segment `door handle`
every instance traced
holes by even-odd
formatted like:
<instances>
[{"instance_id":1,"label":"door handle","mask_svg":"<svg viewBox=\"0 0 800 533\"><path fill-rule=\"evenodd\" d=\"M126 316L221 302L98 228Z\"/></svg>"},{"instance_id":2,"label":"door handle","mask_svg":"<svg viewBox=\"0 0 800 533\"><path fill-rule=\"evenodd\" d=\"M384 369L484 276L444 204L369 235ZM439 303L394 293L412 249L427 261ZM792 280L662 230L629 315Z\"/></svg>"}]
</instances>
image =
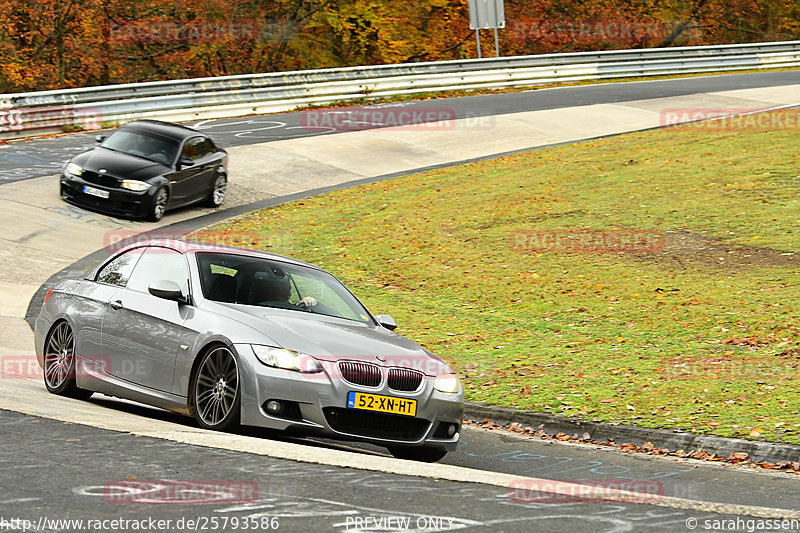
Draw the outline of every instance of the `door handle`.
<instances>
[{"instance_id":1,"label":"door handle","mask_svg":"<svg viewBox=\"0 0 800 533\"><path fill-rule=\"evenodd\" d=\"M123 304L121 300L115 300L110 302L109 301L109 305L112 309L117 310L121 309L123 306Z\"/></svg>"}]
</instances>

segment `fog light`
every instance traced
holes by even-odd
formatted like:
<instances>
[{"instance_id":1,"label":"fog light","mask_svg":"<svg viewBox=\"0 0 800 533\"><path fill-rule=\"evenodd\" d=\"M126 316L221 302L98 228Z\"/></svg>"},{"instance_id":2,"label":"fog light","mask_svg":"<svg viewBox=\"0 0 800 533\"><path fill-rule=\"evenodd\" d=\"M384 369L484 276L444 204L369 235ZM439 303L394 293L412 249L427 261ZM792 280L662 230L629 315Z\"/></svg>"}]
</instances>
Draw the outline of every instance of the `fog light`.
<instances>
[{"instance_id":1,"label":"fog light","mask_svg":"<svg viewBox=\"0 0 800 533\"><path fill-rule=\"evenodd\" d=\"M272 400L267 403L266 408L269 413L274 415L280 413L283 407L280 401Z\"/></svg>"},{"instance_id":2,"label":"fog light","mask_svg":"<svg viewBox=\"0 0 800 533\"><path fill-rule=\"evenodd\" d=\"M449 437L453 437L455 435L456 429L456 425L454 424L449 424L447 429L447 433Z\"/></svg>"}]
</instances>

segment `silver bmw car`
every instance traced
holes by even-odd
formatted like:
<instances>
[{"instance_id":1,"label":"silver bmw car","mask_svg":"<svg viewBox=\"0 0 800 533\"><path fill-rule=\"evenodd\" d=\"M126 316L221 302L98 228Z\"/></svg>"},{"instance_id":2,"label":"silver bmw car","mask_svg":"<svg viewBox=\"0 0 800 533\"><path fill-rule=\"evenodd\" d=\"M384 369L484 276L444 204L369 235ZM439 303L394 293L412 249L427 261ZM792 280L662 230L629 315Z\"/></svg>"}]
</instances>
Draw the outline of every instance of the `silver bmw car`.
<instances>
[{"instance_id":1,"label":"silver bmw car","mask_svg":"<svg viewBox=\"0 0 800 533\"><path fill-rule=\"evenodd\" d=\"M243 248L177 241L153 240L125 247L83 279L62 281L48 292L35 324L35 345L46 388L52 393L84 399L96 392L137 401L194 417L203 428L227 431L241 424L378 444L387 447L395 457L434 462L456 448L460 436L463 411L463 390L453 369L433 354L392 331L397 325L389 315L373 316L345 286L319 267L284 257Z\"/></svg>"}]
</instances>

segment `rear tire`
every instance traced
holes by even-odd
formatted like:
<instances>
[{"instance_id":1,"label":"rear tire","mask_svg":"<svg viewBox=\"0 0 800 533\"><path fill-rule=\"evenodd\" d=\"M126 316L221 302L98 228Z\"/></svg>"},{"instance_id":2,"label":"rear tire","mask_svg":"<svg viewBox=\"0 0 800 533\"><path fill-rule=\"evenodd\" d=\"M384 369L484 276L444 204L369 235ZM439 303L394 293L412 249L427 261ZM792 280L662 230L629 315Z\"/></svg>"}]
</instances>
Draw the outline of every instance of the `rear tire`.
<instances>
[{"instance_id":1,"label":"rear tire","mask_svg":"<svg viewBox=\"0 0 800 533\"><path fill-rule=\"evenodd\" d=\"M219 175L216 179L212 188L205 202L206 206L214 208L219 207L223 202L226 194L227 186L227 177L223 175Z\"/></svg>"},{"instance_id":2,"label":"rear tire","mask_svg":"<svg viewBox=\"0 0 800 533\"><path fill-rule=\"evenodd\" d=\"M402 459L411 460L429 463L437 462L445 456L447 452L446 450L439 448L417 447L391 447L387 449L395 458Z\"/></svg>"},{"instance_id":3,"label":"rear tire","mask_svg":"<svg viewBox=\"0 0 800 533\"><path fill-rule=\"evenodd\" d=\"M82 400L88 399L94 392L79 388L75 382L76 364L74 336L70 324L63 320L57 324L48 335L44 347L44 358L43 369L45 386L50 393Z\"/></svg>"}]
</instances>

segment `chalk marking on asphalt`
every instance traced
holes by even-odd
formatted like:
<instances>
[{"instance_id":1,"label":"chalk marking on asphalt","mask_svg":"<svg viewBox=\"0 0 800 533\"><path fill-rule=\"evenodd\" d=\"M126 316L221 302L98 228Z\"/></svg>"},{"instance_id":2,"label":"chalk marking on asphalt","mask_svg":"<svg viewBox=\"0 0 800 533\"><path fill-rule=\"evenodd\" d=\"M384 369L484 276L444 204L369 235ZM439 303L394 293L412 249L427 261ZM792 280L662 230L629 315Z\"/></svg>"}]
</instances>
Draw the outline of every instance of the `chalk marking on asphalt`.
<instances>
[{"instance_id":1,"label":"chalk marking on asphalt","mask_svg":"<svg viewBox=\"0 0 800 533\"><path fill-rule=\"evenodd\" d=\"M777 519L800 519L800 510L793 510L756 506L703 501L602 487L594 485L568 482L494 472L436 463L431 464L332 449L325 449L304 445L180 426L173 423L123 412L111 408L49 394L37 380L21 379L15 383L7 382L0 394L0 408L25 414L125 433L203 447L230 450L294 461L390 474L493 486L508 489L510 498L515 486L530 487L537 492L574 498L579 494L582 501L615 502L652 505L661 507L721 514Z\"/></svg>"}]
</instances>

